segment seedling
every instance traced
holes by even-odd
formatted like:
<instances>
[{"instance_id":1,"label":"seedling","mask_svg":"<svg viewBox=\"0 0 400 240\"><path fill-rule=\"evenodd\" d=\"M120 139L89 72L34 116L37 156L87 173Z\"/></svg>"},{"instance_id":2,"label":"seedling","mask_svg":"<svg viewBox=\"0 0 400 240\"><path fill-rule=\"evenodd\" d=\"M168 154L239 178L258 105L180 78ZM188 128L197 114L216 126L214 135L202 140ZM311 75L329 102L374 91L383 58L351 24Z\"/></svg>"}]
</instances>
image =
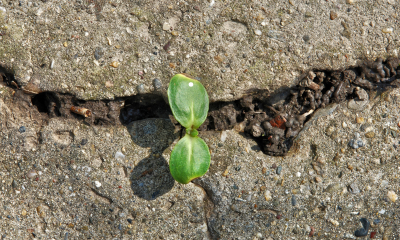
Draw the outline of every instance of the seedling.
<instances>
[{"instance_id":1,"label":"seedling","mask_svg":"<svg viewBox=\"0 0 400 240\"><path fill-rule=\"evenodd\" d=\"M206 119L209 107L209 102L208 95L203 85L198 81L185 74L176 74L171 80L168 89L168 98L170 107L175 118L180 124L186 128L185 136L178 141L171 153L170 160L170 171L174 179L179 182L185 184L196 178L203 176L207 171L210 165L210 153L207 145L198 135L197 130Z\"/></svg>"}]
</instances>

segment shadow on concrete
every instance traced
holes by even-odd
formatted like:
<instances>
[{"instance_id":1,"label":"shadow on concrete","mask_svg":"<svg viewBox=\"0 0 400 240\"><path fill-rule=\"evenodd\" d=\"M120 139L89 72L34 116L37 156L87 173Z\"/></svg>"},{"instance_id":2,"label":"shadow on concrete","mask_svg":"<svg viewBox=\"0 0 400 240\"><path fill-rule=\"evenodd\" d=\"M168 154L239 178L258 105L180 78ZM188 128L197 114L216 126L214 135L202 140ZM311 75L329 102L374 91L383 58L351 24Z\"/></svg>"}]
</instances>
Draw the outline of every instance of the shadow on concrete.
<instances>
[{"instance_id":1,"label":"shadow on concrete","mask_svg":"<svg viewBox=\"0 0 400 240\"><path fill-rule=\"evenodd\" d=\"M137 166L135 166L130 176L131 182L131 188L136 196L148 200L154 200L159 197L168 192L173 188L175 181L170 173L168 163L162 155L163 151L178 137L178 134L174 133L174 126L169 119L157 118L151 118L133 122L127 125L128 130L134 143L144 148L151 148L149 156L141 160Z\"/></svg>"}]
</instances>

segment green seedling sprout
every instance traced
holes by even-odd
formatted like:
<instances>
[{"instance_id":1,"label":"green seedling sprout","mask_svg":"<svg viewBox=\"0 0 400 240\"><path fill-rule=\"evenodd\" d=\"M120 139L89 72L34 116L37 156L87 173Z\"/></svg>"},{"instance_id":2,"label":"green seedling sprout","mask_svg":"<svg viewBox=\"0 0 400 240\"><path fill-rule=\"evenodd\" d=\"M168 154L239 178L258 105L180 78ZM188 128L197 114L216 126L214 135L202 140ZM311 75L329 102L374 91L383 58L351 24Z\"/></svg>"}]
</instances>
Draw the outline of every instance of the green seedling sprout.
<instances>
[{"instance_id":1,"label":"green seedling sprout","mask_svg":"<svg viewBox=\"0 0 400 240\"><path fill-rule=\"evenodd\" d=\"M168 100L173 114L175 118L180 124L186 128L186 135L178 141L171 153L170 160L170 170L171 174L176 181L185 184L196 178L203 176L207 171L210 165L210 153L207 144L199 137L197 130L207 117L209 106L209 102L208 95L203 85L198 81L185 74L176 74L171 80L168 89Z\"/></svg>"}]
</instances>

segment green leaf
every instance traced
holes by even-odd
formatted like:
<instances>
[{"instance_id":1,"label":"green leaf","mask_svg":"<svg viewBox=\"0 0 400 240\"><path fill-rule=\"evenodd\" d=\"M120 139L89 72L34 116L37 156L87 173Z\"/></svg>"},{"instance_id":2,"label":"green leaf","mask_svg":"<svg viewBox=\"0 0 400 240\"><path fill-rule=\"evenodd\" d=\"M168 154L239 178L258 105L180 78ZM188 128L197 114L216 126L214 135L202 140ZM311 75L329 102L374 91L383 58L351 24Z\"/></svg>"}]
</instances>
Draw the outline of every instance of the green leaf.
<instances>
[{"instance_id":1,"label":"green leaf","mask_svg":"<svg viewBox=\"0 0 400 240\"><path fill-rule=\"evenodd\" d=\"M198 81L182 74L176 74L171 80L168 89L168 98L170 107L175 118L180 124L186 128L193 129L197 129L205 120L207 116L209 105L208 95L203 85Z\"/></svg>"},{"instance_id":2,"label":"green leaf","mask_svg":"<svg viewBox=\"0 0 400 240\"><path fill-rule=\"evenodd\" d=\"M210 163L210 155L208 147L202 139L198 137L193 137L187 134L183 138L178 141L171 153L170 162L170 170L171 174L175 180L181 183L186 184L192 180L199 177L203 176L207 171L209 167Z\"/></svg>"}]
</instances>

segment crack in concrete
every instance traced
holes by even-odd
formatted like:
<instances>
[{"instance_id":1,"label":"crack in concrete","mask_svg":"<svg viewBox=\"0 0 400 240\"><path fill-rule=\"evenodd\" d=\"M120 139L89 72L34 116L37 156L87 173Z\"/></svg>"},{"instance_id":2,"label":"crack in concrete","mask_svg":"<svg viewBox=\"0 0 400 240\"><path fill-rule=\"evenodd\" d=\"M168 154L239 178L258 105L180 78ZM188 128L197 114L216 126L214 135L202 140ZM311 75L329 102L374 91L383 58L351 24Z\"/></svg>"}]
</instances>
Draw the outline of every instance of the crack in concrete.
<instances>
[{"instance_id":1,"label":"crack in concrete","mask_svg":"<svg viewBox=\"0 0 400 240\"><path fill-rule=\"evenodd\" d=\"M290 88L283 88L273 93L258 89L250 91L240 99L232 102L219 102L211 103L208 117L199 130L209 130L220 131L234 128L238 131L247 133L257 141L264 153L277 156L287 154L299 134L317 110L326 108L329 104L349 100L350 108L357 111L363 108L369 100L368 91L383 91L400 86L400 58L391 57L385 61L379 57L376 61L364 61L357 66L342 70L333 71L317 70L307 72L301 76L297 85ZM142 94L110 100L83 101L71 95L54 92L41 92L39 86L35 85L35 77L26 86L20 87L6 68L2 67L0 71L0 75L3 85L13 89L14 98L27 103L30 108L37 108L47 123L50 118L60 117L70 119L78 119L89 125L127 125L131 122L148 118L170 118L175 125L180 126L173 117L168 105L160 95L154 94ZM71 107L76 108L84 108L90 110L87 118L71 111Z\"/></svg>"}]
</instances>

